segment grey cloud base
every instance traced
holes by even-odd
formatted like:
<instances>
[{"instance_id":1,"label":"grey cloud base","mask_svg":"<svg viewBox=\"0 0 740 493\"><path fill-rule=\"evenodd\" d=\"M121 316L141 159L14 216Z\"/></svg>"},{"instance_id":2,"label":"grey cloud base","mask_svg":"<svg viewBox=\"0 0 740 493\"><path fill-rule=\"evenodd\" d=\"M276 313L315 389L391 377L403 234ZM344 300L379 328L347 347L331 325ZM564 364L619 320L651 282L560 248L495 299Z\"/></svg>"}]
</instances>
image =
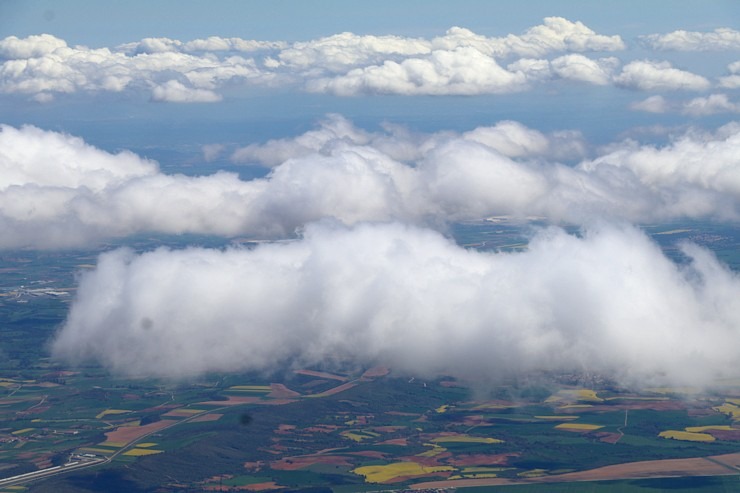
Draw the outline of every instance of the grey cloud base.
<instances>
[{"instance_id":1,"label":"grey cloud base","mask_svg":"<svg viewBox=\"0 0 740 493\"><path fill-rule=\"evenodd\" d=\"M390 365L399 372L415 375L445 374L494 378L512 372L536 370L603 372L626 384L644 383L703 384L718 376L737 375L740 366L735 353L740 341L740 280L706 251L691 244L682 247L690 262L681 266L671 261L638 228L600 224L575 237L555 228L543 230L532 239L526 251L515 253L483 253L462 248L435 232L396 224L364 224L350 228L324 223L309 226L300 241L261 245L252 250L162 249L139 255L124 249L102 254L95 270L82 275L77 296L53 346L55 357L74 362L96 360L118 373L184 378L210 371L270 370L329 361Z\"/></svg>"}]
</instances>

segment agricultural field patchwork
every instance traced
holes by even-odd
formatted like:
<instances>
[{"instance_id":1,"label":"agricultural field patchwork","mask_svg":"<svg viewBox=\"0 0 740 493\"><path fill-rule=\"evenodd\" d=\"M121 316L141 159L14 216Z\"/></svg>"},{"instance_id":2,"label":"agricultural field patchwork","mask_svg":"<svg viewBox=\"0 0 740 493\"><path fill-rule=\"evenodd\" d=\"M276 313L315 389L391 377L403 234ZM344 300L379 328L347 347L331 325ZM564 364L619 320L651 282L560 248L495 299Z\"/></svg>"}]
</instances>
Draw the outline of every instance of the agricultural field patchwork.
<instances>
[{"instance_id":1,"label":"agricultural field patchwork","mask_svg":"<svg viewBox=\"0 0 740 493\"><path fill-rule=\"evenodd\" d=\"M383 489L470 488L471 493L478 487L525 488L514 491L552 491L572 481L617 481L619 487L677 472L698 488L733 487L740 465L740 381L725 381L710 389L663 387L627 389L597 375L543 373L485 383L442 377L426 379L397 372L385 366L288 368L276 374L221 374L174 382L145 378L118 378L94 364L70 368L51 360L40 350L61 320L74 293L72 272L95 261L88 253L72 252L55 256L53 276L40 253L21 253L4 263L27 266L6 276L0 285L0 317L5 317L11 352L1 353L0 370L0 478L58 466L80 456L102 461L97 465L16 487L0 487L0 492L25 491L32 493L83 490L89 485L124 484L129 492L230 491L272 491L316 488L337 493L361 493ZM492 247L495 237L475 244L476 231L464 230L474 248ZM28 291L17 286L43 281L46 291ZM512 231L506 244L520 244Z\"/></svg>"}]
</instances>

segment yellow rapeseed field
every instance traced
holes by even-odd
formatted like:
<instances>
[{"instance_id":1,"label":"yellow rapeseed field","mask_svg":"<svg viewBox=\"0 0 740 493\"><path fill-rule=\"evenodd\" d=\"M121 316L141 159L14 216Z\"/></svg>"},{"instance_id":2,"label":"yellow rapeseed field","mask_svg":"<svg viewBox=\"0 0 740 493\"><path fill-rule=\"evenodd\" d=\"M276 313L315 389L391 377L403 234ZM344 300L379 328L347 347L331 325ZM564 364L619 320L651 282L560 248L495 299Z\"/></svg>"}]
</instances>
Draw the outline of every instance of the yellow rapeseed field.
<instances>
[{"instance_id":1,"label":"yellow rapeseed field","mask_svg":"<svg viewBox=\"0 0 740 493\"><path fill-rule=\"evenodd\" d=\"M540 477L545 475L547 471L543 469L535 469L527 471L526 471L516 474L520 477L529 478L533 478Z\"/></svg>"},{"instance_id":2,"label":"yellow rapeseed field","mask_svg":"<svg viewBox=\"0 0 740 493\"><path fill-rule=\"evenodd\" d=\"M563 389L556 394L549 397L544 401L547 403L552 403L564 401L575 401L573 400L588 402L602 402L605 400L597 396L596 391L589 389Z\"/></svg>"},{"instance_id":3,"label":"yellow rapeseed field","mask_svg":"<svg viewBox=\"0 0 740 493\"><path fill-rule=\"evenodd\" d=\"M365 466L357 468L352 471L356 474L364 476L366 481L370 483L383 483L398 477L409 476L415 476L437 472L453 471L455 469L450 466L427 466L414 462L398 462L385 465Z\"/></svg>"},{"instance_id":4,"label":"yellow rapeseed field","mask_svg":"<svg viewBox=\"0 0 740 493\"><path fill-rule=\"evenodd\" d=\"M129 442L113 441L106 441L98 444L98 445L106 447L114 447L118 448L123 447Z\"/></svg>"},{"instance_id":5,"label":"yellow rapeseed field","mask_svg":"<svg viewBox=\"0 0 740 493\"><path fill-rule=\"evenodd\" d=\"M576 394L578 398L578 400L583 401L599 402L603 402L603 399L598 397L595 391L590 389L579 389Z\"/></svg>"},{"instance_id":6,"label":"yellow rapeseed field","mask_svg":"<svg viewBox=\"0 0 740 493\"><path fill-rule=\"evenodd\" d=\"M98 448L92 447L86 447L79 449L79 450L86 453L103 454L112 454L116 451L109 449Z\"/></svg>"},{"instance_id":7,"label":"yellow rapeseed field","mask_svg":"<svg viewBox=\"0 0 740 493\"><path fill-rule=\"evenodd\" d=\"M721 413L729 415L733 420L740 420L740 406L734 404L728 400L723 405L712 408Z\"/></svg>"},{"instance_id":8,"label":"yellow rapeseed field","mask_svg":"<svg viewBox=\"0 0 740 493\"><path fill-rule=\"evenodd\" d=\"M704 442L708 442L715 441L715 438L711 435L703 433L697 433L685 431L672 430L668 430L659 433L659 436L663 438L688 441Z\"/></svg>"},{"instance_id":9,"label":"yellow rapeseed field","mask_svg":"<svg viewBox=\"0 0 740 493\"><path fill-rule=\"evenodd\" d=\"M355 430L346 430L348 431L343 431L339 434L344 437L354 441L359 442L379 436L379 434L371 431Z\"/></svg>"},{"instance_id":10,"label":"yellow rapeseed field","mask_svg":"<svg viewBox=\"0 0 740 493\"><path fill-rule=\"evenodd\" d=\"M124 452L123 455L128 456L133 456L137 457L140 456L144 456L158 454L164 452L161 450L150 449L144 448L134 448L134 449Z\"/></svg>"},{"instance_id":11,"label":"yellow rapeseed field","mask_svg":"<svg viewBox=\"0 0 740 493\"><path fill-rule=\"evenodd\" d=\"M202 412L206 411L202 409L184 408L179 408L174 410L176 413L183 414L197 414Z\"/></svg>"},{"instance_id":12,"label":"yellow rapeseed field","mask_svg":"<svg viewBox=\"0 0 740 493\"><path fill-rule=\"evenodd\" d=\"M447 451L447 449L432 443L425 443L424 445L433 447L429 450L418 454L415 456L422 457L434 457L443 453Z\"/></svg>"},{"instance_id":13,"label":"yellow rapeseed field","mask_svg":"<svg viewBox=\"0 0 740 493\"><path fill-rule=\"evenodd\" d=\"M562 423L555 426L555 428L560 429L568 430L585 431L591 431L599 429L604 427L601 425L597 425L581 423Z\"/></svg>"}]
</instances>

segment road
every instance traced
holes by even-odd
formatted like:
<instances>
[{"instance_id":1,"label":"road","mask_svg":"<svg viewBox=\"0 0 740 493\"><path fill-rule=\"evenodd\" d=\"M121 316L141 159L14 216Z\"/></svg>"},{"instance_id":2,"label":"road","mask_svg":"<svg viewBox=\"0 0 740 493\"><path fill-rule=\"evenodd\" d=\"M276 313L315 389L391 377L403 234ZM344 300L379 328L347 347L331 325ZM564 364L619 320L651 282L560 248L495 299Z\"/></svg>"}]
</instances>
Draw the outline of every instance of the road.
<instances>
[{"instance_id":1,"label":"road","mask_svg":"<svg viewBox=\"0 0 740 493\"><path fill-rule=\"evenodd\" d=\"M11 477L0 479L0 488L22 485L24 484L77 470L107 464L120 455L151 435L164 431L180 424L188 422L202 415L220 411L231 408L238 407L233 405L203 411L181 420L175 422L171 425L164 428L160 428L137 438L119 449L113 454L107 457L85 457L78 453L71 454L70 459L67 464L60 466L56 466Z\"/></svg>"},{"instance_id":2,"label":"road","mask_svg":"<svg viewBox=\"0 0 740 493\"><path fill-rule=\"evenodd\" d=\"M203 415L250 404L246 403L219 407L203 411L183 419L176 421L171 425L158 429L134 439L108 457L84 457L78 453L71 454L69 462L62 466L57 466L7 478L0 479L0 488L20 485L62 474L75 470L108 464L114 459L132 448L138 443L156 433L160 433L175 426L189 422ZM320 394L313 395L310 397L322 397L330 394L362 380L356 379L338 386ZM44 396L42 400L37 406L43 403L48 396Z\"/></svg>"},{"instance_id":3,"label":"road","mask_svg":"<svg viewBox=\"0 0 740 493\"><path fill-rule=\"evenodd\" d=\"M55 475L62 474L75 470L96 466L110 461L110 459L101 457L90 458L74 457L78 459L61 466L56 466L7 478L0 479L0 488L25 484L34 481L47 478Z\"/></svg>"}]
</instances>

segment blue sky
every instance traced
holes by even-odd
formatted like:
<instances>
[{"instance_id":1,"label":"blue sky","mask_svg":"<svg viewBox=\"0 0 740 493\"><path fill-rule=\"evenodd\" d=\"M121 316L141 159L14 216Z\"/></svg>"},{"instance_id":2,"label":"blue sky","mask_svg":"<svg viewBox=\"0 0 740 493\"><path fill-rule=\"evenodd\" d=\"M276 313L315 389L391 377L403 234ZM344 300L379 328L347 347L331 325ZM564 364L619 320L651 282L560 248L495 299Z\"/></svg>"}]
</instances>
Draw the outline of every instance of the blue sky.
<instances>
[{"instance_id":1,"label":"blue sky","mask_svg":"<svg viewBox=\"0 0 740 493\"><path fill-rule=\"evenodd\" d=\"M525 2L466 0L458 2L413 0L402 1L384 0L368 1L325 0L317 3L292 0L260 0L204 2L191 0L121 1L68 0L63 2L48 0L3 0L0 4L0 35L22 36L47 32L76 43L98 46L116 44L151 36L162 36L185 39L215 35L262 39L280 39L295 41L346 31L362 34L395 34L411 36L432 36L456 24L489 35L522 31L547 16L555 15L582 21L601 32L621 33L628 38L633 35L679 29L699 30L736 24L740 17L740 7L732 0L621 1L615 2L532 0Z\"/></svg>"}]
</instances>

